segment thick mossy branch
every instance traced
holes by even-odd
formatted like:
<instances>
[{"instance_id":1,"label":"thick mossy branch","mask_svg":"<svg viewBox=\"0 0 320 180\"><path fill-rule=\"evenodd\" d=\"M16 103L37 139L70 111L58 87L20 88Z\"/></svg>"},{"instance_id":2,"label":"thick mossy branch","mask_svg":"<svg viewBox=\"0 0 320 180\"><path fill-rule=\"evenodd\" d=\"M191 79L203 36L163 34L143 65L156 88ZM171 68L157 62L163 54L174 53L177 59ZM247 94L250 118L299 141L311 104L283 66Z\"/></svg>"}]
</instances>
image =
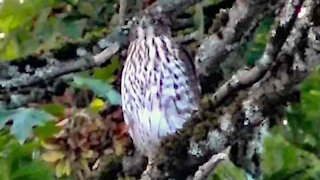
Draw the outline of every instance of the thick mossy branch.
<instances>
[{"instance_id":1,"label":"thick mossy branch","mask_svg":"<svg viewBox=\"0 0 320 180\"><path fill-rule=\"evenodd\" d=\"M177 135L169 137L164 141L161 147L161 152L153 168L153 174L144 175L142 179L167 179L171 178L182 179L190 178L197 169L196 167L210 159L211 155L215 153L220 152L228 146L234 145L240 140L247 140L247 144L253 141L261 141L254 136L266 127L261 125L267 122L269 118L278 118L284 112L280 110L285 106L296 86L306 78L306 77L313 69L311 65L320 65L320 61L314 59L319 56L314 53L313 59L309 56L299 61L299 55L306 51L311 53L319 44L315 45L312 36L305 34L312 25L311 17L319 3L311 0L291 2L287 1L286 9L280 17L278 26L276 32L270 42L264 56L258 66L263 65L268 66L263 71L264 76L257 76L254 82L247 84L247 89L238 88L231 92L226 91L234 96L228 96L225 103L217 105L211 113L201 111L194 117L193 121L187 123L184 127ZM259 177L259 173L256 168L250 169L251 165L247 164L242 164L249 171L254 171L255 175ZM297 16L301 7L306 8L307 14ZM311 30L309 33L320 34L320 30L316 32ZM204 101L204 105L206 105L211 101ZM287 51L294 48L297 51ZM247 158L252 158L251 156L243 155ZM307 37L309 38L308 43L305 42ZM301 65L296 66L297 62ZM207 120L206 117L212 117ZM241 78L246 76L238 76Z\"/></svg>"}]
</instances>

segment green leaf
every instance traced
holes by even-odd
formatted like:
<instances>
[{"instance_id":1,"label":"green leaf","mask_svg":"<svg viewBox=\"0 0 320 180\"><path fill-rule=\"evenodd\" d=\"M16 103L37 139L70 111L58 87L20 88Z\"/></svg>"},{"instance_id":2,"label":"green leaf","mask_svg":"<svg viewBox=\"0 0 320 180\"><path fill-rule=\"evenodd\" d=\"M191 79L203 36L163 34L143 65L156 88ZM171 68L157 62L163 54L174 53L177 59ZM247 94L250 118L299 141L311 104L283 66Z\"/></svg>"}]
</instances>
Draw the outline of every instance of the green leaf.
<instances>
[{"instance_id":1,"label":"green leaf","mask_svg":"<svg viewBox=\"0 0 320 180\"><path fill-rule=\"evenodd\" d=\"M53 119L54 117L47 113L43 111L38 110L31 108L19 108L21 109L13 110L0 110L0 129L2 129L7 121L12 120L13 122L11 129L11 134L15 136L18 140L20 143L24 143L27 138L31 133L33 127L35 126L42 125L46 122Z\"/></svg>"},{"instance_id":2,"label":"green leaf","mask_svg":"<svg viewBox=\"0 0 320 180\"><path fill-rule=\"evenodd\" d=\"M15 36L13 35L8 37L7 38L4 46L1 50L0 48L0 58L3 58L5 60L10 60L18 57L19 55L19 45ZM0 61L1 63L1 59Z\"/></svg>"},{"instance_id":3,"label":"green leaf","mask_svg":"<svg viewBox=\"0 0 320 180\"><path fill-rule=\"evenodd\" d=\"M107 67L101 68L95 68L94 70L93 77L96 79L102 80L108 82L108 83L112 83L113 82L115 78L114 74L116 71L120 66L119 57L113 57L111 60L111 64L107 65Z\"/></svg>"},{"instance_id":4,"label":"green leaf","mask_svg":"<svg viewBox=\"0 0 320 180\"><path fill-rule=\"evenodd\" d=\"M97 96L108 100L110 104L115 105L120 105L121 103L121 99L120 95L117 91L113 89L113 87L106 82L99 80L91 78L87 78L76 76L73 77L73 82L75 86L83 88L85 87L88 88L94 92Z\"/></svg>"},{"instance_id":5,"label":"green leaf","mask_svg":"<svg viewBox=\"0 0 320 180\"><path fill-rule=\"evenodd\" d=\"M70 20L63 20L62 23L62 29L64 34L75 40L77 40L82 37L83 32L86 21L87 20L83 19L81 20L74 21Z\"/></svg>"},{"instance_id":6,"label":"green leaf","mask_svg":"<svg viewBox=\"0 0 320 180\"><path fill-rule=\"evenodd\" d=\"M213 175L210 179L211 180L247 180L245 171L235 166L232 162L228 161L222 161L216 168Z\"/></svg>"},{"instance_id":7,"label":"green leaf","mask_svg":"<svg viewBox=\"0 0 320 180\"><path fill-rule=\"evenodd\" d=\"M1 163L0 170L0 179L6 180L10 180L10 170L8 164L7 166L8 161L7 163L4 159L0 158L0 165Z\"/></svg>"},{"instance_id":8,"label":"green leaf","mask_svg":"<svg viewBox=\"0 0 320 180\"><path fill-rule=\"evenodd\" d=\"M48 180L53 179L53 177L49 168L48 169L48 165L43 162L39 161L32 161L32 162L21 166L21 167L12 173L11 178L11 179L16 180Z\"/></svg>"},{"instance_id":9,"label":"green leaf","mask_svg":"<svg viewBox=\"0 0 320 180\"><path fill-rule=\"evenodd\" d=\"M105 32L111 28L106 25L115 13L113 6L116 2L115 0L91 0L87 1L83 0L70 0L66 1L58 0L2 0L0 8L0 31L1 35L0 40L0 61L12 60L35 53L41 53L50 49L60 47L64 44L70 42L75 43L93 41L89 39L96 39L98 34L101 38Z\"/></svg>"},{"instance_id":10,"label":"green leaf","mask_svg":"<svg viewBox=\"0 0 320 180\"><path fill-rule=\"evenodd\" d=\"M36 141L28 142L22 145L8 133L8 131L1 130L0 133L0 179L3 180L53 180L53 175L49 168L44 162L39 160L34 156L34 152L39 148L39 144Z\"/></svg>"},{"instance_id":11,"label":"green leaf","mask_svg":"<svg viewBox=\"0 0 320 180\"><path fill-rule=\"evenodd\" d=\"M6 33L12 32L14 30L23 24L33 19L35 15L41 11L41 9L45 3L45 1L39 0L28 1L24 1L24 3L20 3L20 0L4 0L0 8L1 8L0 13L0 31Z\"/></svg>"},{"instance_id":12,"label":"green leaf","mask_svg":"<svg viewBox=\"0 0 320 180\"><path fill-rule=\"evenodd\" d=\"M55 134L59 132L59 128L55 125L55 122L51 121L47 122L46 121L45 125L41 126L37 126L33 131L38 138L44 140L50 138Z\"/></svg>"},{"instance_id":13,"label":"green leaf","mask_svg":"<svg viewBox=\"0 0 320 180\"><path fill-rule=\"evenodd\" d=\"M64 116L64 111L65 109L63 105L55 104L45 104L47 105L42 105L40 108L46 112L51 114L52 115L56 117L60 117Z\"/></svg>"},{"instance_id":14,"label":"green leaf","mask_svg":"<svg viewBox=\"0 0 320 180\"><path fill-rule=\"evenodd\" d=\"M93 99L89 106L89 110L94 113L98 113L99 112L103 109L104 105L104 101L100 99L96 98L94 99Z\"/></svg>"}]
</instances>

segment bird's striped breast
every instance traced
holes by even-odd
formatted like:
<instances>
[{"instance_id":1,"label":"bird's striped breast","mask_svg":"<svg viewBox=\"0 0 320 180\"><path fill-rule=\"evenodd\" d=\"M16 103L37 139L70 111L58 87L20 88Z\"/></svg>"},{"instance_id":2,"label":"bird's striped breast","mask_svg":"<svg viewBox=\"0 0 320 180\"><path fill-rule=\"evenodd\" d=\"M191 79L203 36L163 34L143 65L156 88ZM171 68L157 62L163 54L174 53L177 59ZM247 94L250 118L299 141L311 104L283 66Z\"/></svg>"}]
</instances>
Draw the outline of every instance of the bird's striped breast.
<instances>
[{"instance_id":1,"label":"bird's striped breast","mask_svg":"<svg viewBox=\"0 0 320 180\"><path fill-rule=\"evenodd\" d=\"M149 155L159 144L162 137L175 132L183 126L184 122L190 118L192 112L198 108L199 92L199 85L191 64L189 59L184 59L188 56L181 56L181 51L167 36L155 36L141 39L137 39L130 44L126 61L122 76L122 81L121 85L124 116L125 120L129 127L129 132L137 148Z\"/></svg>"}]
</instances>

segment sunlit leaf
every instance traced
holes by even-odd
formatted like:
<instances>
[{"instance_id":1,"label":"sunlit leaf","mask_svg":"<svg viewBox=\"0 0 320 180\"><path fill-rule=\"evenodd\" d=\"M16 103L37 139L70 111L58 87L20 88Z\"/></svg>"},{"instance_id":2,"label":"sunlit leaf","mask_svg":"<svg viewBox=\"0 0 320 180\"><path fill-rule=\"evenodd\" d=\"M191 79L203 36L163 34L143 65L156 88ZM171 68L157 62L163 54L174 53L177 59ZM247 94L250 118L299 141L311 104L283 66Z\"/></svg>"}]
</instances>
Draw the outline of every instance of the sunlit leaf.
<instances>
[{"instance_id":1,"label":"sunlit leaf","mask_svg":"<svg viewBox=\"0 0 320 180\"><path fill-rule=\"evenodd\" d=\"M0 31L3 32L8 33L14 30L21 25L31 20L36 15L40 12L42 7L45 5L45 1L39 0L28 1L28 0L24 1L24 3L21 3L20 0L3 0L3 1L0 12Z\"/></svg>"},{"instance_id":2,"label":"sunlit leaf","mask_svg":"<svg viewBox=\"0 0 320 180\"><path fill-rule=\"evenodd\" d=\"M63 152L56 150L51 150L53 151L49 151L43 154L42 153L42 158L44 161L51 162L55 162L65 157L65 154Z\"/></svg>"},{"instance_id":3,"label":"sunlit leaf","mask_svg":"<svg viewBox=\"0 0 320 180\"><path fill-rule=\"evenodd\" d=\"M106 26L110 19L115 13L114 5L117 0L110 0L106 1L102 0L92 0L88 1L82 0L71 0L67 1L53 0L2 0L0 11L0 60L12 60L35 53L42 53L53 48L57 48L68 42L87 42L93 39L97 38L97 35L101 38L109 27Z\"/></svg>"},{"instance_id":4,"label":"sunlit leaf","mask_svg":"<svg viewBox=\"0 0 320 180\"><path fill-rule=\"evenodd\" d=\"M69 176L71 173L71 163L67 160L61 160L57 163L56 168L56 176L59 178L65 176Z\"/></svg>"},{"instance_id":5,"label":"sunlit leaf","mask_svg":"<svg viewBox=\"0 0 320 180\"><path fill-rule=\"evenodd\" d=\"M58 150L60 146L56 144L54 144L46 143L45 141L41 141L41 146L43 147L47 150Z\"/></svg>"},{"instance_id":6,"label":"sunlit leaf","mask_svg":"<svg viewBox=\"0 0 320 180\"><path fill-rule=\"evenodd\" d=\"M19 56L19 47L18 42L17 42L15 37L14 36L10 36L7 40L7 41L4 47L2 48L4 49L0 49L0 56L1 54L0 58L3 58L4 60L8 60L16 58Z\"/></svg>"},{"instance_id":7,"label":"sunlit leaf","mask_svg":"<svg viewBox=\"0 0 320 180\"><path fill-rule=\"evenodd\" d=\"M105 104L103 100L97 98L95 99L91 102L89 107L92 112L97 113L103 109L104 105Z\"/></svg>"}]
</instances>

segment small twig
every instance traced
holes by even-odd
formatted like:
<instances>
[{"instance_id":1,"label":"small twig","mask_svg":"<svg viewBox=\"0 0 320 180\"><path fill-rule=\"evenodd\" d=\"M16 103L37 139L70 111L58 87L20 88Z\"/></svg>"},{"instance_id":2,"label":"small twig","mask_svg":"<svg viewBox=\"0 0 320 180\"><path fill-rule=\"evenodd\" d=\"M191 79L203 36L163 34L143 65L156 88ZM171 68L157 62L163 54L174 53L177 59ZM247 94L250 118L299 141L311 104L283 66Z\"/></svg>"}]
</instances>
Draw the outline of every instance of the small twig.
<instances>
[{"instance_id":1,"label":"small twig","mask_svg":"<svg viewBox=\"0 0 320 180\"><path fill-rule=\"evenodd\" d=\"M173 39L175 39L175 42L179 43L177 44L182 44L187 43L191 41L196 41L198 36L198 31L195 31L191 33L184 36L179 36Z\"/></svg>"},{"instance_id":2,"label":"small twig","mask_svg":"<svg viewBox=\"0 0 320 180\"><path fill-rule=\"evenodd\" d=\"M119 50L120 46L118 43L114 43L110 45L110 47L104 50L100 53L94 56L93 59L96 64L101 64L103 63L113 55Z\"/></svg>"},{"instance_id":3,"label":"small twig","mask_svg":"<svg viewBox=\"0 0 320 180\"><path fill-rule=\"evenodd\" d=\"M208 177L214 170L220 162L228 158L228 153L229 155L230 148L228 148L223 152L219 153L212 156L211 159L201 166L200 166L198 170L195 174L193 180L204 180L208 178Z\"/></svg>"},{"instance_id":4,"label":"small twig","mask_svg":"<svg viewBox=\"0 0 320 180\"><path fill-rule=\"evenodd\" d=\"M119 13L119 25L124 25L125 21L125 16L127 11L128 1L129 0L119 0L119 6L120 4Z\"/></svg>"},{"instance_id":5,"label":"small twig","mask_svg":"<svg viewBox=\"0 0 320 180\"><path fill-rule=\"evenodd\" d=\"M175 29L183 29L187 27L193 26L193 19L191 18L177 18L172 21L174 22L176 22L172 24L172 28Z\"/></svg>"}]
</instances>

